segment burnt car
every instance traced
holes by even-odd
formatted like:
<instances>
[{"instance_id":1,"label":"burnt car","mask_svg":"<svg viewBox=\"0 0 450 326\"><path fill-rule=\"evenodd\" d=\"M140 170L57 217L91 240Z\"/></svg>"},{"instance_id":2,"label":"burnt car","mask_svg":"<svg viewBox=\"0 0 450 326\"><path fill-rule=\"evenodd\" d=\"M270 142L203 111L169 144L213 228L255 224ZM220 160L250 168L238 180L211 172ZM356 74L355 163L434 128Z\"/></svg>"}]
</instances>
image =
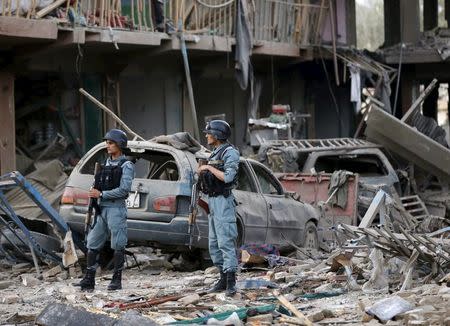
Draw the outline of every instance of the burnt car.
<instances>
[{"instance_id":1,"label":"burnt car","mask_svg":"<svg viewBox=\"0 0 450 326\"><path fill-rule=\"evenodd\" d=\"M178 149L173 146L152 141L129 141L130 157L135 163L136 176L132 185L132 190L127 200L128 212L128 231L129 243L142 243L173 250L186 250L189 243L188 219L191 194L199 159L208 157L209 153L204 149L194 153L187 150ZM319 241L316 227L320 215L312 206L295 200L284 192L282 185L269 169L257 161L241 158L237 186L233 193L235 197L239 237L238 244L255 243L269 243L283 248L290 241L298 245L319 248ZM83 232L84 221L88 206L88 191L92 183L95 162L103 162L106 157L105 143L100 143L91 149L79 162L69 177L61 202L60 213L75 232ZM208 225L208 203L205 195L200 201L194 235L193 248L207 249Z\"/></svg>"},{"instance_id":2,"label":"burnt car","mask_svg":"<svg viewBox=\"0 0 450 326\"><path fill-rule=\"evenodd\" d=\"M334 139L301 139L269 141L262 144L259 150L259 160L270 168L275 172L286 173L332 173L339 170L344 170L359 174L359 182L364 185L386 185L387 188L397 187L399 182L398 177L388 158L382 150L382 146L361 139L347 138L336 138Z\"/></svg>"}]
</instances>

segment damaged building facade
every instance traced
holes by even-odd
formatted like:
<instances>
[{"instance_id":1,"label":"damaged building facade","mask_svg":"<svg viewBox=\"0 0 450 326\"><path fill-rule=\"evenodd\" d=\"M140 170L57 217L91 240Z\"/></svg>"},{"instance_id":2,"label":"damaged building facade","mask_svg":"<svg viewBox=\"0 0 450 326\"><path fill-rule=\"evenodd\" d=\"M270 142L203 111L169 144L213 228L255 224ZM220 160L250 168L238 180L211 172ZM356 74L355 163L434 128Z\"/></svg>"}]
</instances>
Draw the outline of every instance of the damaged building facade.
<instances>
[{"instance_id":1,"label":"damaged building facade","mask_svg":"<svg viewBox=\"0 0 450 326\"><path fill-rule=\"evenodd\" d=\"M0 2L0 81L1 85L0 174L17 169L26 173L33 161L57 156L68 166L72 166L87 150L100 141L105 130L115 123L77 90L83 88L111 109L134 130L145 138L186 130L195 134L182 48L185 42L199 129L203 127L206 117L224 114L233 127L232 141L239 146L248 144L247 123L249 118L269 116L273 103L289 105L294 114L304 114L296 130L298 138L316 138L353 135L355 112L350 102L350 75L344 72L339 88L333 78L333 52L317 48L320 44L329 48L356 45L355 3L351 0L323 1L208 1L123 1L119 7L115 1L91 1L42 1L31 4L21 2L17 11L15 1ZM346 71L345 65L339 60L339 72Z\"/></svg>"}]
</instances>

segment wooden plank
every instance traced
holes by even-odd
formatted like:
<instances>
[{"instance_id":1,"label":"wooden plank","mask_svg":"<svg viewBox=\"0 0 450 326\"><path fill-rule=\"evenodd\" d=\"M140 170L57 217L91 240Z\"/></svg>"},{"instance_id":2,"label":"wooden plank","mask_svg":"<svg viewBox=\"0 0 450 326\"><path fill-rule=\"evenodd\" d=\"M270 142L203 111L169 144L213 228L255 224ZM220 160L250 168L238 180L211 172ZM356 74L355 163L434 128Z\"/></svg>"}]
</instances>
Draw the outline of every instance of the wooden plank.
<instances>
[{"instance_id":1,"label":"wooden plank","mask_svg":"<svg viewBox=\"0 0 450 326\"><path fill-rule=\"evenodd\" d=\"M48 6L42 9L36 13L36 18L38 18L38 19L43 17L66 2L66 0L57 0Z\"/></svg>"},{"instance_id":2,"label":"wooden plank","mask_svg":"<svg viewBox=\"0 0 450 326\"><path fill-rule=\"evenodd\" d=\"M291 57L300 58L300 51L297 45L293 44L275 42L265 41L259 41L255 46L252 51L252 55L265 55L278 56Z\"/></svg>"},{"instance_id":3,"label":"wooden plank","mask_svg":"<svg viewBox=\"0 0 450 326\"><path fill-rule=\"evenodd\" d=\"M435 78L420 95L404 115L401 120L402 122L406 122L407 120L427 97L435 87L437 83L437 79Z\"/></svg>"},{"instance_id":4,"label":"wooden plank","mask_svg":"<svg viewBox=\"0 0 450 326\"><path fill-rule=\"evenodd\" d=\"M232 46L235 40L227 37L214 36L210 36L204 35L206 36L200 36L199 42L190 42L186 35L186 46L188 50L201 50L205 51L226 52L232 52ZM172 40L172 50L179 50L181 47L180 41L178 37L174 37Z\"/></svg>"},{"instance_id":5,"label":"wooden plank","mask_svg":"<svg viewBox=\"0 0 450 326\"><path fill-rule=\"evenodd\" d=\"M32 20L20 17L10 17L0 16L0 35L3 36L16 37L29 38L44 39L53 40L57 39L58 30L56 22L48 20Z\"/></svg>"},{"instance_id":6,"label":"wooden plank","mask_svg":"<svg viewBox=\"0 0 450 326\"><path fill-rule=\"evenodd\" d=\"M370 226L379 211L381 206L384 205L386 193L384 191L380 190L376 195L373 200L366 213L361 221L359 225L360 228L365 228Z\"/></svg>"},{"instance_id":7,"label":"wooden plank","mask_svg":"<svg viewBox=\"0 0 450 326\"><path fill-rule=\"evenodd\" d=\"M140 32L113 30L113 36L115 41L119 44L139 45L152 46L157 46L161 45L161 41L164 37L162 36L165 34L156 33ZM101 30L99 33L91 34L85 36L85 43L113 43L113 41L109 30Z\"/></svg>"},{"instance_id":8,"label":"wooden plank","mask_svg":"<svg viewBox=\"0 0 450 326\"><path fill-rule=\"evenodd\" d=\"M0 72L0 117L1 115L0 124L0 175L16 170L15 140L15 119L14 96L14 75L4 72Z\"/></svg>"}]
</instances>

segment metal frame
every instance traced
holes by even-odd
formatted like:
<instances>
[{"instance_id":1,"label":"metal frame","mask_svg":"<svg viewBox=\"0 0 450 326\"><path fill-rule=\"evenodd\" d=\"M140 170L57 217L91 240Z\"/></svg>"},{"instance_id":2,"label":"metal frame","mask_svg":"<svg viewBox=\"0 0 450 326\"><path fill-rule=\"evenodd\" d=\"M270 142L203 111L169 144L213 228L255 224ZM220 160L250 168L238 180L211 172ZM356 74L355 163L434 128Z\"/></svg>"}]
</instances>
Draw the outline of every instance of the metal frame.
<instances>
[{"instance_id":1,"label":"metal frame","mask_svg":"<svg viewBox=\"0 0 450 326\"><path fill-rule=\"evenodd\" d=\"M30 247L33 250L40 256L45 259L55 261L53 262L61 263L61 258L57 255L42 248L32 235L28 229L16 214L13 207L9 203L4 193L7 190L17 187L21 188L28 196L51 220L61 232L65 235L70 229L66 222L61 217L58 213L26 179L18 172L16 171L0 176L0 210L11 219L11 220L23 233L28 239ZM83 242L73 233L73 238L76 245L84 252L86 252L86 248ZM15 233L11 226L1 217L0 222L8 228L15 234ZM16 235L22 242L28 246L28 243L26 243Z\"/></svg>"},{"instance_id":2,"label":"metal frame","mask_svg":"<svg viewBox=\"0 0 450 326\"><path fill-rule=\"evenodd\" d=\"M366 141L361 139L349 138L334 138L332 139L302 139L280 140L275 140L267 141L262 145L277 147L292 147L297 149L301 152L322 151L342 149L349 149L372 148L380 148L381 146Z\"/></svg>"}]
</instances>

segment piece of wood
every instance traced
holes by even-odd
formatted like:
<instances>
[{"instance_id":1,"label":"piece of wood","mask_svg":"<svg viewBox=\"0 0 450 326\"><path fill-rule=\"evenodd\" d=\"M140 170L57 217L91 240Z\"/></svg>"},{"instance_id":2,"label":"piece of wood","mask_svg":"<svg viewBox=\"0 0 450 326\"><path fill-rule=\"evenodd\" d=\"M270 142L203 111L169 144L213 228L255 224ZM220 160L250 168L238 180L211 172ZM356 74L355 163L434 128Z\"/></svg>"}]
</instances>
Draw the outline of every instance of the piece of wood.
<instances>
[{"instance_id":1,"label":"piece of wood","mask_svg":"<svg viewBox=\"0 0 450 326\"><path fill-rule=\"evenodd\" d=\"M102 27L104 26L104 22L105 8L105 0L100 0L100 11L99 15L100 21L99 26Z\"/></svg>"},{"instance_id":2,"label":"piece of wood","mask_svg":"<svg viewBox=\"0 0 450 326\"><path fill-rule=\"evenodd\" d=\"M411 106L401 119L402 122L406 122L409 117L414 113L416 109L420 107L420 105L426 98L436 86L437 82L438 81L435 77L432 81Z\"/></svg>"},{"instance_id":3,"label":"piece of wood","mask_svg":"<svg viewBox=\"0 0 450 326\"><path fill-rule=\"evenodd\" d=\"M36 18L38 19L43 17L66 2L66 0L56 0L55 2L37 12L36 14Z\"/></svg>"},{"instance_id":4,"label":"piece of wood","mask_svg":"<svg viewBox=\"0 0 450 326\"><path fill-rule=\"evenodd\" d=\"M304 321L304 324L308 326L313 326L313 323L302 313L294 306L282 295L277 291L274 291L274 295L278 300L281 304L282 304L288 309L297 317Z\"/></svg>"},{"instance_id":5,"label":"piece of wood","mask_svg":"<svg viewBox=\"0 0 450 326\"><path fill-rule=\"evenodd\" d=\"M335 16L334 9L333 0L329 0L329 9L331 28L332 39L333 51L333 59L335 75L335 81L337 86L339 86L340 85L338 68L337 56L336 41L335 19L334 21Z\"/></svg>"},{"instance_id":6,"label":"piece of wood","mask_svg":"<svg viewBox=\"0 0 450 326\"><path fill-rule=\"evenodd\" d=\"M359 225L360 228L365 228L370 226L377 214L380 210L380 208L385 202L385 197L386 193L382 190L381 190L377 192L377 193L365 214Z\"/></svg>"}]
</instances>

